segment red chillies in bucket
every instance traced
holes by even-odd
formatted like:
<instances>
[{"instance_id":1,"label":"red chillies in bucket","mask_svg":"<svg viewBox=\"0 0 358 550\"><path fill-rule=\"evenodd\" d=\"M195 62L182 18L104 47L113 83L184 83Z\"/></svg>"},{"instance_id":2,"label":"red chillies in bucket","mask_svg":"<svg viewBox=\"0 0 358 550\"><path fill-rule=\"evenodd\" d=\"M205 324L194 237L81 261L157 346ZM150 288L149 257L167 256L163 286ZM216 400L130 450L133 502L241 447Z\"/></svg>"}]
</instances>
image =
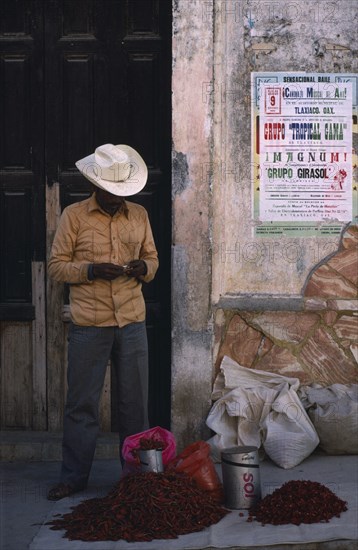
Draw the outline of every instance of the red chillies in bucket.
<instances>
[{"instance_id":1,"label":"red chillies in bucket","mask_svg":"<svg viewBox=\"0 0 358 550\"><path fill-rule=\"evenodd\" d=\"M290 524L299 525L303 523L311 524L309 523L328 522L333 516L340 517L341 513L347 510L347 503L339 498L328 488L320 483L306 480L293 480L285 483L271 494L266 496L252 508L249 511L249 516L247 520L250 522L254 520L261 522L262 525L269 524L277 525Z\"/></svg>"},{"instance_id":2,"label":"red chillies in bucket","mask_svg":"<svg viewBox=\"0 0 358 550\"><path fill-rule=\"evenodd\" d=\"M163 450L166 448L166 444L164 441L157 439L154 437L147 437L149 438L142 437L139 441L139 447L132 450L131 453L136 459L139 455L139 451L142 450Z\"/></svg>"}]
</instances>

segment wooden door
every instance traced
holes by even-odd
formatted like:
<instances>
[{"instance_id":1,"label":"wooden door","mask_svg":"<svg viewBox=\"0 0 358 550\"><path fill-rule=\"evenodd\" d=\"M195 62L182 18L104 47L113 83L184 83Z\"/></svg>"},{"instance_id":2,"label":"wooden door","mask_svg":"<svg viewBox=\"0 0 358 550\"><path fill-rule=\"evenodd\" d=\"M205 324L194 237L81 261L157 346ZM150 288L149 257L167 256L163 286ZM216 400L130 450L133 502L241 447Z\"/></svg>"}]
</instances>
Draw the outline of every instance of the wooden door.
<instances>
[{"instance_id":1,"label":"wooden door","mask_svg":"<svg viewBox=\"0 0 358 550\"><path fill-rule=\"evenodd\" d=\"M1 224L0 311L1 319L21 321L32 320L36 314L32 298L31 261L44 260L44 166L43 159L44 137L44 119L43 115L44 99L42 60L42 36L41 5L37 0L27 2L17 0L0 3L0 108L0 173L1 177L0 216Z\"/></svg>"},{"instance_id":2,"label":"wooden door","mask_svg":"<svg viewBox=\"0 0 358 550\"><path fill-rule=\"evenodd\" d=\"M170 251L171 203L170 172L171 130L170 125L171 5L165 0L7 0L2 5L0 28L1 57L1 103L4 116L1 133L1 258L1 316L5 333L11 320L16 330L23 326L31 327L29 359L32 372L28 377L28 385L35 381L41 394L41 423L28 422L26 428L43 429L45 413L47 429L61 429L65 382L66 348L66 292L63 286L45 279L45 265L60 213L65 206L88 196L88 182L75 168L75 161L94 151L102 143L126 143L138 150L148 165L149 173L148 184L140 194L131 199L145 206L149 214L160 258L160 267L155 281L145 288L150 356L150 416L152 425L170 426ZM111 429L116 430L115 397L109 390L103 410L110 411ZM46 346L37 340L43 335L44 295L46 295ZM47 355L46 368L39 369L35 357L44 356L44 348ZM28 408L38 412L39 404L27 395ZM16 420L7 418L4 427L16 427ZM6 377L2 376L4 394ZM3 348L8 344L2 336ZM110 374L105 385L110 386Z\"/></svg>"}]
</instances>

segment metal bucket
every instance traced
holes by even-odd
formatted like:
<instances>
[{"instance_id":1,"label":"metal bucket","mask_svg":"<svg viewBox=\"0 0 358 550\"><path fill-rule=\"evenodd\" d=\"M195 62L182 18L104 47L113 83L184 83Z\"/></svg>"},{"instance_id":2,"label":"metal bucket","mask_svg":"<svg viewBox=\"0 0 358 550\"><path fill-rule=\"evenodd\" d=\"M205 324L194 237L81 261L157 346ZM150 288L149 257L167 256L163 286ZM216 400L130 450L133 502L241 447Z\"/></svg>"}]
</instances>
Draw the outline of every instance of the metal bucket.
<instances>
[{"instance_id":1,"label":"metal bucket","mask_svg":"<svg viewBox=\"0 0 358 550\"><path fill-rule=\"evenodd\" d=\"M225 506L231 509L248 509L255 505L257 501L261 499L261 492L259 464L258 448L251 446L245 446L243 447L234 447L229 449L225 449L221 452L223 485L224 492Z\"/></svg>"},{"instance_id":2,"label":"metal bucket","mask_svg":"<svg viewBox=\"0 0 358 550\"><path fill-rule=\"evenodd\" d=\"M139 454L141 467L141 472L157 472L155 473L163 472L162 450L154 449L149 450L139 450Z\"/></svg>"}]
</instances>

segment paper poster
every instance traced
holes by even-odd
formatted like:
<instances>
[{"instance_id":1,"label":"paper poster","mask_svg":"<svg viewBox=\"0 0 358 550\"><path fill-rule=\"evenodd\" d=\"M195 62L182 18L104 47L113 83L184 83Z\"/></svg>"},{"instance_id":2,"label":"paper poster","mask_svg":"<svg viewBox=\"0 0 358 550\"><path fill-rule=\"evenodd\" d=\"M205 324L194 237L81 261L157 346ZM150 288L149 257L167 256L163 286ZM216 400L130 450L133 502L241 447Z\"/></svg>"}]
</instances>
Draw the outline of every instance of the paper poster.
<instances>
[{"instance_id":1,"label":"paper poster","mask_svg":"<svg viewBox=\"0 0 358 550\"><path fill-rule=\"evenodd\" d=\"M284 73L253 73L252 165L253 169L253 213L255 222L255 234L265 236L278 234L296 236L339 234L343 225L351 221L356 213L354 205L357 193L353 172L357 157L353 153L353 131L357 132L356 75Z\"/></svg>"}]
</instances>

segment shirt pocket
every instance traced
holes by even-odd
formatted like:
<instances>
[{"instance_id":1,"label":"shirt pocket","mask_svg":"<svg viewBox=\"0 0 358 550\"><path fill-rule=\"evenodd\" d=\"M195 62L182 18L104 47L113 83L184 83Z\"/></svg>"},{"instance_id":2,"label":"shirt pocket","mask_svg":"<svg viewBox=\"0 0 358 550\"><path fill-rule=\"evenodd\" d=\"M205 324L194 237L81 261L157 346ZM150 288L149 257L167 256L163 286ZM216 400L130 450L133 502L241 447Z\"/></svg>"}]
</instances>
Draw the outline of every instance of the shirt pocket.
<instances>
[{"instance_id":1,"label":"shirt pocket","mask_svg":"<svg viewBox=\"0 0 358 550\"><path fill-rule=\"evenodd\" d=\"M132 241L121 241L121 250L124 261L124 263L127 263L133 260L139 259L140 250L141 248L141 244L140 242Z\"/></svg>"},{"instance_id":2,"label":"shirt pocket","mask_svg":"<svg viewBox=\"0 0 358 550\"><path fill-rule=\"evenodd\" d=\"M87 231L79 235L76 244L76 256L79 261L94 263L98 263L110 261L110 245L108 236L94 231Z\"/></svg>"}]
</instances>

